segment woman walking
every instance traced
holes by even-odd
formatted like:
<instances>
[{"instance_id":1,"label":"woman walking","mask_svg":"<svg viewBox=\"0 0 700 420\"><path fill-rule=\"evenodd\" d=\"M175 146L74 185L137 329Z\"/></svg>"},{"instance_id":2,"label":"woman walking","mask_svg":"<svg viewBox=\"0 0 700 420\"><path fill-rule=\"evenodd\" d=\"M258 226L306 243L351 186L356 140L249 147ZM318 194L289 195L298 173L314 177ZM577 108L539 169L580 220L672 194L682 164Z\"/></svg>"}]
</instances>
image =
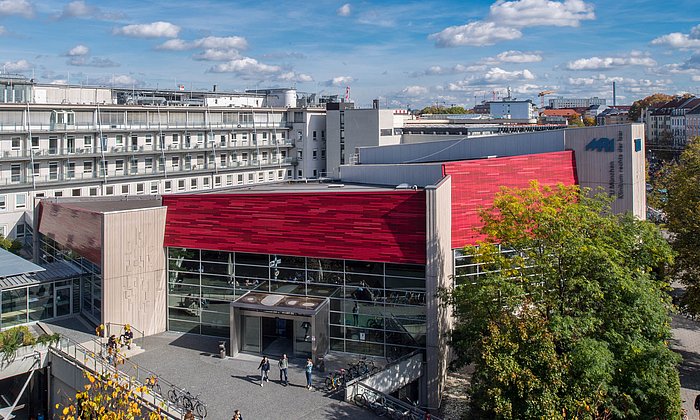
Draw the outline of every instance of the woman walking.
<instances>
[{"instance_id":1,"label":"woman walking","mask_svg":"<svg viewBox=\"0 0 700 420\"><path fill-rule=\"evenodd\" d=\"M312 388L312 380L311 382L312 375L313 363L311 358L307 358L306 366L305 367L305 371L307 382L307 389L311 390Z\"/></svg>"},{"instance_id":2,"label":"woman walking","mask_svg":"<svg viewBox=\"0 0 700 420\"><path fill-rule=\"evenodd\" d=\"M265 381L269 381L268 377L268 373L270 368L270 363L267 357L265 355L257 368L260 369L261 379L260 387L261 386L262 388Z\"/></svg>"}]
</instances>

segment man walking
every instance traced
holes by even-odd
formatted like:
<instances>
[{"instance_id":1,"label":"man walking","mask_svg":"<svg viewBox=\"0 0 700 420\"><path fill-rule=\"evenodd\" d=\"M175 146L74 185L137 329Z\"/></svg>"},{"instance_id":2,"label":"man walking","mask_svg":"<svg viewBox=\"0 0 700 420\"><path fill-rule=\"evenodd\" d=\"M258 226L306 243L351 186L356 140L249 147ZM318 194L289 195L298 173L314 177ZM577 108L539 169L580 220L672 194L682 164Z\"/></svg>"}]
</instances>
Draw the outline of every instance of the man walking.
<instances>
[{"instance_id":1,"label":"man walking","mask_svg":"<svg viewBox=\"0 0 700 420\"><path fill-rule=\"evenodd\" d=\"M353 326L359 326L359 308L358 303L356 300L352 309L353 319Z\"/></svg>"},{"instance_id":2,"label":"man walking","mask_svg":"<svg viewBox=\"0 0 700 420\"><path fill-rule=\"evenodd\" d=\"M286 354L283 354L282 358L279 361L280 378L280 382L283 383L286 387L288 384L288 359Z\"/></svg>"}]
</instances>

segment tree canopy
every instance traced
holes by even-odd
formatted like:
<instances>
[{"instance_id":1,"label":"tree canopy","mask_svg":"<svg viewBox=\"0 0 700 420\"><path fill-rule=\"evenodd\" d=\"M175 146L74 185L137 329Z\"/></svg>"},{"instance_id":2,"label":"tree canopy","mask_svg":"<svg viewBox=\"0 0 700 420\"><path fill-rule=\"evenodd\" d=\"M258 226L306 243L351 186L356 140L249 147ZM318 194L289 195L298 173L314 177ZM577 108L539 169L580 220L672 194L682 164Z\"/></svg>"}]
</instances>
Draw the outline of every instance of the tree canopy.
<instances>
[{"instance_id":1,"label":"tree canopy","mask_svg":"<svg viewBox=\"0 0 700 420\"><path fill-rule=\"evenodd\" d=\"M460 106L453 106L449 107L439 106L429 106L422 109L418 114L450 114L454 115L474 113L470 110L468 110Z\"/></svg>"},{"instance_id":2,"label":"tree canopy","mask_svg":"<svg viewBox=\"0 0 700 420\"><path fill-rule=\"evenodd\" d=\"M652 105L660 104L668 102L673 99L673 96L671 95L660 93L655 93L642 99L635 101L632 105L629 111L628 116L631 121L636 121L640 118L642 110Z\"/></svg>"},{"instance_id":3,"label":"tree canopy","mask_svg":"<svg viewBox=\"0 0 700 420\"><path fill-rule=\"evenodd\" d=\"M692 313L700 313L700 137L696 137L690 141L681 155L678 163L671 163L661 181L661 185L667 192L666 202L662 204L668 220L667 226L672 235L671 244L677 254L675 269L677 276L687 287L683 301Z\"/></svg>"},{"instance_id":4,"label":"tree canopy","mask_svg":"<svg viewBox=\"0 0 700 420\"><path fill-rule=\"evenodd\" d=\"M18 254L22 247L22 242L16 239L14 241L7 238L0 234L0 247L13 253Z\"/></svg>"},{"instance_id":5,"label":"tree canopy","mask_svg":"<svg viewBox=\"0 0 700 420\"><path fill-rule=\"evenodd\" d=\"M528 189L505 189L497 195L492 208L483 210L481 214L487 239L476 247L468 247L465 251L480 268L478 277L463 281L457 271L457 287L447 295L458 319L452 336L459 363L474 363L475 371L470 389L472 418L513 418L584 419L611 418L678 418L680 411L680 386L677 365L680 358L668 348L670 303L664 282L657 278L652 269L672 262L671 250L654 225L628 215L613 215L610 210L610 200L605 194L593 195L574 186L542 187L534 181Z\"/></svg>"}]
</instances>

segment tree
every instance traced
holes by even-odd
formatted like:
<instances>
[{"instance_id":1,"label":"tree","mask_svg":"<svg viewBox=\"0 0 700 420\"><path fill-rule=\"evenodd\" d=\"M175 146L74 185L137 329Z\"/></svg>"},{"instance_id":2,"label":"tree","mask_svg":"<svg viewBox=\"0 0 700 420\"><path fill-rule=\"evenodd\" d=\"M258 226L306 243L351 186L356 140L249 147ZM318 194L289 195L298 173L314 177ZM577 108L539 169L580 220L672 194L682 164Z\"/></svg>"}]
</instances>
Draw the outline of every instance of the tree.
<instances>
[{"instance_id":1,"label":"tree","mask_svg":"<svg viewBox=\"0 0 700 420\"><path fill-rule=\"evenodd\" d=\"M667 192L666 202L662 205L668 220L667 226L672 235L671 245L677 254L675 269L676 275L687 287L683 302L692 313L700 313L700 137L695 137L688 144L680 156L679 162L669 164L668 173L661 181L661 186L665 188Z\"/></svg>"},{"instance_id":2,"label":"tree","mask_svg":"<svg viewBox=\"0 0 700 420\"><path fill-rule=\"evenodd\" d=\"M674 96L661 93L656 93L634 102L633 103L628 114L630 121L638 121L641 116L641 112L646 108L651 106L668 102L672 100Z\"/></svg>"},{"instance_id":3,"label":"tree","mask_svg":"<svg viewBox=\"0 0 700 420\"><path fill-rule=\"evenodd\" d=\"M583 117L583 124L586 126L594 126L596 125L596 121L594 117Z\"/></svg>"},{"instance_id":4,"label":"tree","mask_svg":"<svg viewBox=\"0 0 700 420\"><path fill-rule=\"evenodd\" d=\"M18 254L22 247L22 242L17 239L13 240L8 239L4 237L4 236L0 234L0 247L13 253Z\"/></svg>"},{"instance_id":5,"label":"tree","mask_svg":"<svg viewBox=\"0 0 700 420\"><path fill-rule=\"evenodd\" d=\"M677 365L680 358L668 348L671 303L665 290L667 286L651 269L672 263L671 250L654 225L628 215L612 215L610 209L610 199L604 194L593 195L574 186L542 187L534 181L528 189L505 189L496 196L493 207L482 211L484 242L465 250L481 268L479 278L459 284L448 296L458 320L451 338L460 363L474 363L475 371L470 389L472 416L476 418L678 418L680 411L680 387Z\"/></svg>"},{"instance_id":6,"label":"tree","mask_svg":"<svg viewBox=\"0 0 700 420\"><path fill-rule=\"evenodd\" d=\"M418 114L450 114L454 115L463 114L468 114L473 112L460 106L443 107L445 106L429 106L422 109Z\"/></svg>"},{"instance_id":7,"label":"tree","mask_svg":"<svg viewBox=\"0 0 700 420\"><path fill-rule=\"evenodd\" d=\"M124 420L139 419L157 420L166 418L158 411L147 411L135 400L136 394L146 394L150 392L147 386L135 387L126 382L120 380L117 374L94 375L89 372L85 371L83 373L88 382L84 386L83 391L77 392L75 398L67 405L63 406L56 404L55 408L59 411L59 420L96 419Z\"/></svg>"},{"instance_id":8,"label":"tree","mask_svg":"<svg viewBox=\"0 0 700 420\"><path fill-rule=\"evenodd\" d=\"M567 118L568 124L569 126L576 127L582 127L584 126L584 122L582 120L580 115L578 114L574 114Z\"/></svg>"}]
</instances>

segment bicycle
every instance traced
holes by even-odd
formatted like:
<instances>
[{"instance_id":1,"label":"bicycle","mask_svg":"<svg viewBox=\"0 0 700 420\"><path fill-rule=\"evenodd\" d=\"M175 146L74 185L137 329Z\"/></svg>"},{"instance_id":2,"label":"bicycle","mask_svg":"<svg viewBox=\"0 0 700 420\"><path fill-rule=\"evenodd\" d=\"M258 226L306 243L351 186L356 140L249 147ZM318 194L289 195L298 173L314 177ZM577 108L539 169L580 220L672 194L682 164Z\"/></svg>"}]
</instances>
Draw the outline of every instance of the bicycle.
<instances>
[{"instance_id":1,"label":"bicycle","mask_svg":"<svg viewBox=\"0 0 700 420\"><path fill-rule=\"evenodd\" d=\"M384 416L388 413L388 409L386 406L386 399L382 395L371 392L362 392L364 393L356 394L353 398L354 403L361 407L366 408L372 411L379 416Z\"/></svg>"},{"instance_id":2,"label":"bicycle","mask_svg":"<svg viewBox=\"0 0 700 420\"><path fill-rule=\"evenodd\" d=\"M325 382L325 387L327 391L332 392L342 387L346 380L346 369L341 369L337 372L333 372L326 377Z\"/></svg>"},{"instance_id":3,"label":"bicycle","mask_svg":"<svg viewBox=\"0 0 700 420\"><path fill-rule=\"evenodd\" d=\"M144 385L148 388L150 392L155 394L162 395L161 393L161 389L158 378L155 374L146 378Z\"/></svg>"},{"instance_id":4,"label":"bicycle","mask_svg":"<svg viewBox=\"0 0 700 420\"><path fill-rule=\"evenodd\" d=\"M207 415L207 409L205 404L199 400L200 393L193 397L189 392L185 392L187 393L183 397L183 407L187 410L192 410L195 414L197 416L204 419Z\"/></svg>"}]
</instances>

